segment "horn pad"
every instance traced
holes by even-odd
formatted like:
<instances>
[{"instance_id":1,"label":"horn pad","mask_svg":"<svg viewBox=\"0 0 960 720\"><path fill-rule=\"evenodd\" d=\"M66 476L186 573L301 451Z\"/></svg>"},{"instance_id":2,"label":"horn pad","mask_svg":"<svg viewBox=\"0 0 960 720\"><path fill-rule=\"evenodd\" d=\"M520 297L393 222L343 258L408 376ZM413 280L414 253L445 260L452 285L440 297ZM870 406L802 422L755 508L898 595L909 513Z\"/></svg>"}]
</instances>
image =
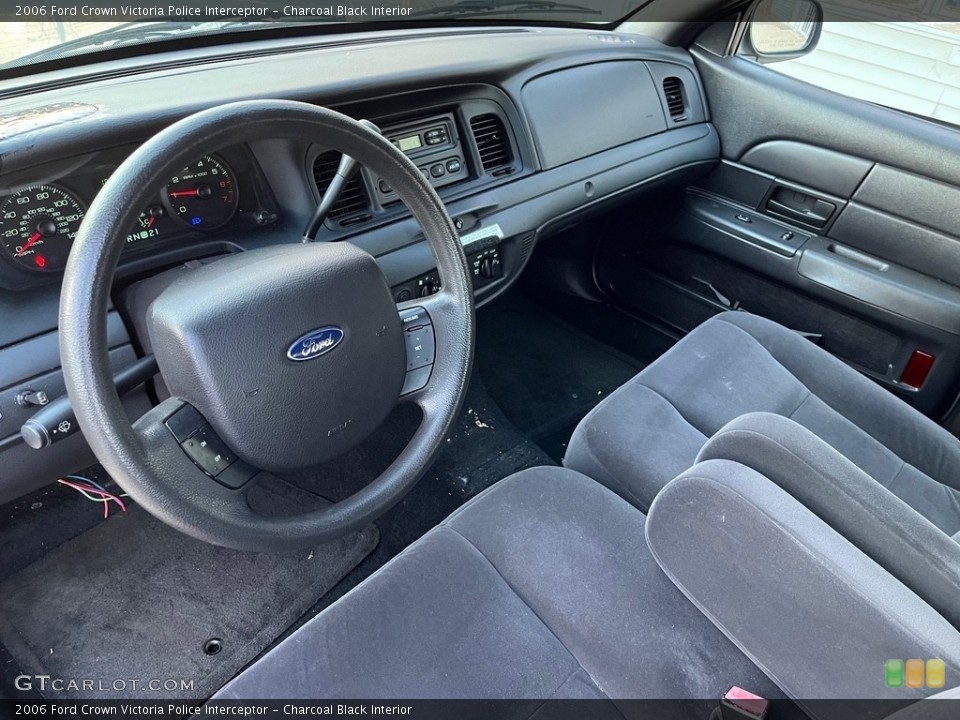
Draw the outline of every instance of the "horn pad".
<instances>
[{"instance_id":1,"label":"horn pad","mask_svg":"<svg viewBox=\"0 0 960 720\"><path fill-rule=\"evenodd\" d=\"M190 271L163 291L148 310L148 330L162 375L172 394L194 405L240 458L264 470L290 470L316 465L345 452L371 433L395 406L404 380L406 359L400 319L385 278L371 255L349 243L315 243L275 247L235 254Z\"/></svg>"}]
</instances>

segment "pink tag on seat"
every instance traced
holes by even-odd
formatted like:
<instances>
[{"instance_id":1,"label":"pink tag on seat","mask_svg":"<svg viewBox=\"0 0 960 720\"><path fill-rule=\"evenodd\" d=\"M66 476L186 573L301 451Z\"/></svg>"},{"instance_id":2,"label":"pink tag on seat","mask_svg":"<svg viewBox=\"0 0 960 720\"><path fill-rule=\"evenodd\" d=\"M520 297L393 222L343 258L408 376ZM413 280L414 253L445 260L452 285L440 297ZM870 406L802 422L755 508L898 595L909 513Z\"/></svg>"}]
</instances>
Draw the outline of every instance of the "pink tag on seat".
<instances>
[{"instance_id":1,"label":"pink tag on seat","mask_svg":"<svg viewBox=\"0 0 960 720\"><path fill-rule=\"evenodd\" d=\"M721 702L721 715L724 720L733 720L737 718L747 718L759 720L766 718L769 706L769 701L738 686L733 686L725 694Z\"/></svg>"}]
</instances>

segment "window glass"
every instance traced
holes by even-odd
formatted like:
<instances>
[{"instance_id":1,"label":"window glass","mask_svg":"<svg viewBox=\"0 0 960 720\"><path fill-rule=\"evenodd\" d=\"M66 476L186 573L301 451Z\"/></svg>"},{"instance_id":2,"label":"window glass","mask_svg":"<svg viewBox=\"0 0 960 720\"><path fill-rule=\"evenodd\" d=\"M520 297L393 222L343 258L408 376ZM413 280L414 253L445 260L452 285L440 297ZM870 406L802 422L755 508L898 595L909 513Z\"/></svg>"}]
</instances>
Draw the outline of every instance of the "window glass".
<instances>
[{"instance_id":1,"label":"window glass","mask_svg":"<svg viewBox=\"0 0 960 720\"><path fill-rule=\"evenodd\" d=\"M960 22L852 22L826 21L818 45L812 52L800 58L771 64L767 67L818 86L860 99L960 126Z\"/></svg>"}]
</instances>

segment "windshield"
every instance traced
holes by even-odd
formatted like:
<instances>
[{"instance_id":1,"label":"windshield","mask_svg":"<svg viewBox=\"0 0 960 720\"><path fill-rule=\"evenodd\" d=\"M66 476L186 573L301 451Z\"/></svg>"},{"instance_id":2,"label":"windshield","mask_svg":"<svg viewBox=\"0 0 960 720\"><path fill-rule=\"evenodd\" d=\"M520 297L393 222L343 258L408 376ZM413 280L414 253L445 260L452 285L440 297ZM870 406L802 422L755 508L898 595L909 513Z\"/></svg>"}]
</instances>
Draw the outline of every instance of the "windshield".
<instances>
[{"instance_id":1,"label":"windshield","mask_svg":"<svg viewBox=\"0 0 960 720\"><path fill-rule=\"evenodd\" d=\"M491 20L582 25L586 27L615 23L644 5L648 0L387 0L381 2L344 2L336 4L319 0L231 0L207 4L201 0L186 4L138 6L112 0L101 0L99 4L45 3L9 6L0 11L0 68L8 69L149 43L220 36L228 33L316 25L318 31L337 25L389 23L393 26L437 21L460 22Z\"/></svg>"}]
</instances>

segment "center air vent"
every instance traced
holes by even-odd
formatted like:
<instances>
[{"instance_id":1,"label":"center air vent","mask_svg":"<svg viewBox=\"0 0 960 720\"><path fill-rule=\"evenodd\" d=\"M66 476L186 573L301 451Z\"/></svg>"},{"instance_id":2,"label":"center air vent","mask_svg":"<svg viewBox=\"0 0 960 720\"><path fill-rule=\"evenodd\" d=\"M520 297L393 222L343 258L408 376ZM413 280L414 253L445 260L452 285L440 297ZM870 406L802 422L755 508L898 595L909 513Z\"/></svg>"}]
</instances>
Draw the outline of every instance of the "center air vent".
<instances>
[{"instance_id":1,"label":"center air vent","mask_svg":"<svg viewBox=\"0 0 960 720\"><path fill-rule=\"evenodd\" d=\"M368 207L368 200L359 171L351 177L329 215L329 219L335 219L364 210ZM331 182L337 170L342 155L335 151L328 151L317 156L313 165L313 174L316 185L321 197Z\"/></svg>"},{"instance_id":2,"label":"center air vent","mask_svg":"<svg viewBox=\"0 0 960 720\"><path fill-rule=\"evenodd\" d=\"M678 122L686 119L683 85L680 79L676 77L668 77L663 80L662 85L668 109L669 114L674 121Z\"/></svg>"},{"instance_id":3,"label":"center air vent","mask_svg":"<svg viewBox=\"0 0 960 720\"><path fill-rule=\"evenodd\" d=\"M491 113L473 117L470 122L471 127L479 153L483 171L490 172L503 168L511 163L512 155L503 121L498 115Z\"/></svg>"}]
</instances>

